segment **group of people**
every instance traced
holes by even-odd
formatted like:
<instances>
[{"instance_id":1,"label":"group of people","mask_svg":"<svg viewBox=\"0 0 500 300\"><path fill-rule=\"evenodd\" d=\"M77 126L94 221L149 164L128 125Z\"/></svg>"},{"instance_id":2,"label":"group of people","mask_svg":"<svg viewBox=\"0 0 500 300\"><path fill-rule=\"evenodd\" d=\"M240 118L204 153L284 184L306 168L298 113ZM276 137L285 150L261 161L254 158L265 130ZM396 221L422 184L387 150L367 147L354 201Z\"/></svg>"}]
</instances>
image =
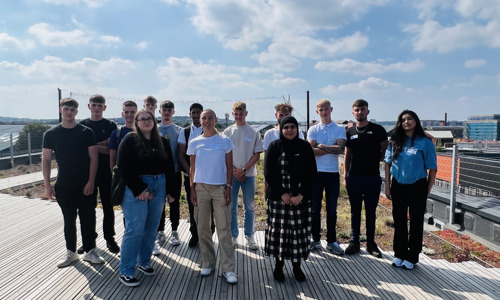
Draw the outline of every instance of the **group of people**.
<instances>
[{"instance_id":1,"label":"group of people","mask_svg":"<svg viewBox=\"0 0 500 300\"><path fill-rule=\"evenodd\" d=\"M262 141L260 134L245 121L248 114L245 102L238 101L231 107L235 123L220 133L216 130L217 113L194 102L188 111L193 123L185 129L173 123L175 104L167 99L159 104L160 122L156 120L157 100L151 95L144 100L144 108L138 111L136 102L126 100L121 107L125 125L120 128L102 116L106 106L104 96L94 95L89 99L90 118L77 123L78 102L70 97L60 101L62 122L44 134L42 163L45 189L49 198L56 196L64 217L64 232L67 252L57 267L67 267L84 253L83 260L96 264L105 263L96 250L96 209L98 189L104 213L103 231L109 252L120 254L120 281L127 286L137 286L141 282L134 276L136 269L148 277L156 274L151 265L151 256L161 254L160 248L167 238L165 234L165 204L169 203L171 228L170 242L174 247L180 244L178 229L180 214L179 202L183 180L190 214L190 248L199 245L202 259L200 276L210 276L215 268L217 259L212 236L216 229L219 245L222 274L230 284L237 283L234 248L238 243L238 197L241 189L244 212L243 228L247 247L253 251L259 248L254 238L254 205L257 169L256 165L263 151L267 209L264 252L275 259L274 277L279 283L284 281L284 259L291 259L294 277L298 282L307 279L301 268L301 261L306 260L312 250L321 248L321 212L324 198L326 209L326 249L337 255L354 254L360 251L361 204L365 203L366 225L366 250L379 259L382 253L375 242L375 220L381 187L380 162L385 160L385 195L393 201L395 266L412 269L417 262L422 247L423 221L427 199L437 172L436 154L432 141L425 135L417 115L408 109L399 114L393 137L389 141L384 127L368 121L368 103L360 98L353 103L352 112L356 122L347 129L332 121L332 104L324 98L315 105L320 121L308 130L306 141L296 119L292 115L293 107L286 102L275 106L276 127L266 132ZM125 230L120 249L114 238L114 214L111 202L111 177L116 164L120 170L126 186L122 206ZM341 179L347 188L351 209L351 239L345 250L338 244L336 236L337 204ZM53 151L58 164L58 176L54 187L49 183ZM83 246L77 249L76 219L79 215ZM344 153L343 179L339 171L339 155ZM407 217L410 213L410 228L408 236Z\"/></svg>"}]
</instances>

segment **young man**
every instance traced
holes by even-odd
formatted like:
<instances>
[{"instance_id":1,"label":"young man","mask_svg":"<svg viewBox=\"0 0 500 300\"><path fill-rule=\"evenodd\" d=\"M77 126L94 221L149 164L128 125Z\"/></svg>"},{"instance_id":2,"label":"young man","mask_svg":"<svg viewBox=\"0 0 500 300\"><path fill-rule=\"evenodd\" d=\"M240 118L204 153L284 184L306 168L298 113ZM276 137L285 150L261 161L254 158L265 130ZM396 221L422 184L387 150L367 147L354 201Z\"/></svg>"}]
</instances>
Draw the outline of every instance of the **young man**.
<instances>
[{"instance_id":1,"label":"young man","mask_svg":"<svg viewBox=\"0 0 500 300\"><path fill-rule=\"evenodd\" d=\"M343 153L346 141L346 135L344 127L338 125L332 121L331 116L333 109L329 101L324 98L317 103L317 113L320 117L320 122L309 129L308 134L308 140L313 148L317 163L318 175L314 184L312 194L312 231L311 250L317 248L321 248L320 238L321 220L321 211L323 196L323 191L325 192L327 216L327 249L337 255L344 255L344 250L338 245L336 237L337 203L340 185L338 155Z\"/></svg>"},{"instance_id":2,"label":"young man","mask_svg":"<svg viewBox=\"0 0 500 300\"><path fill-rule=\"evenodd\" d=\"M82 240L84 249L86 253L83 259L92 263L100 264L105 262L98 254L96 250L96 217L95 210L97 202L94 181L98 166L98 153L95 135L91 129L76 122L75 117L78 112L78 102L70 97L60 100L60 111L62 115L62 123L46 132L43 139L42 164L45 191L48 199L54 199L54 191L57 198L57 202L61 208L64 219L64 234L67 250L63 259L58 262L57 266L61 268L70 265L73 261L78 260L80 256L76 253L77 239L76 219L78 214L80 220ZM53 189L50 183L50 179L52 155L53 150L58 164L58 176Z\"/></svg>"},{"instance_id":3,"label":"young man","mask_svg":"<svg viewBox=\"0 0 500 300\"><path fill-rule=\"evenodd\" d=\"M155 115L157 107L157 99L154 97L150 95L144 99L144 108L149 110Z\"/></svg>"},{"instance_id":4,"label":"young man","mask_svg":"<svg viewBox=\"0 0 500 300\"><path fill-rule=\"evenodd\" d=\"M256 164L260 157L260 153L263 152L263 144L259 133L246 122L246 117L248 113L246 109L246 103L237 101L233 106L233 115L235 123L224 130L223 134L229 137L235 146L233 150L233 173L231 197L231 210L232 216L231 229L233 245L237 245L237 238L239 233L238 226L238 194L241 187L244 206L244 229L248 247L252 250L257 250L258 246L255 241L253 236L254 232L254 222L255 178L257 174Z\"/></svg>"},{"instance_id":5,"label":"young man","mask_svg":"<svg viewBox=\"0 0 500 300\"><path fill-rule=\"evenodd\" d=\"M201 135L203 130L200 120L201 113L203 110L203 106L198 103L193 103L189 109L189 115L192 119L192 123L189 127L183 128L179 134L178 141L178 148L179 166L184 175L184 186L186 194L186 199L188 204L190 217L190 226L191 238L189 242L189 247L193 247L197 246L199 241L197 227L194 215L194 207L190 200L191 192L189 176L190 164L190 157L186 154L188 146L191 140ZM212 232L214 232L215 228L213 217L212 214Z\"/></svg>"},{"instance_id":6,"label":"young man","mask_svg":"<svg viewBox=\"0 0 500 300\"><path fill-rule=\"evenodd\" d=\"M388 145L388 142L386 130L380 125L369 122L367 118L369 112L367 100L359 99L352 104L352 113L357 123L346 131L347 140L344 158L344 184L347 190L351 207L351 239L348 246L344 252L349 255L357 253L360 249L360 229L362 205L363 201L365 205L367 246L366 247L368 252L375 257L381 258L382 254L375 242L375 233L376 211L378 204L381 186L380 167L380 162L383 158Z\"/></svg>"},{"instance_id":7,"label":"young man","mask_svg":"<svg viewBox=\"0 0 500 300\"><path fill-rule=\"evenodd\" d=\"M110 167L112 173L113 169L116 164L117 153L118 147L121 141L125 136L128 133L135 130L135 117L137 110L137 104L133 101L125 101L122 106L122 116L126 124L119 129L114 130L111 134L109 138L108 146L110 159Z\"/></svg>"},{"instance_id":8,"label":"young man","mask_svg":"<svg viewBox=\"0 0 500 300\"><path fill-rule=\"evenodd\" d=\"M110 159L108 145L109 138L111 133L118 128L115 123L102 117L103 113L106 109L105 98L101 95L94 95L90 97L88 107L91 113L91 117L80 122L80 124L84 125L92 129L97 138L98 160L98 168L95 180L95 187L98 188L104 216L103 221L103 229L104 237L107 243L107 247L111 253L119 253L120 249L114 238L115 232L114 228L115 218L113 207L111 203L111 189L112 173L109 168L110 164ZM83 253L84 249L82 247L77 250L79 254Z\"/></svg>"},{"instance_id":9,"label":"young man","mask_svg":"<svg viewBox=\"0 0 500 300\"><path fill-rule=\"evenodd\" d=\"M175 182L169 183L174 185L172 196L174 200L173 202L169 202L170 210L170 220L172 228L172 234L170 241L173 246L177 246L180 245L180 239L177 231L180 219L180 208L179 204L182 181L182 176L179 167L178 142L179 134L183 128L173 123L173 116L175 113L175 107L173 102L169 100L165 100L160 105L161 123L158 124L158 129L161 136L168 136L175 166ZM163 210L158 229L157 237L153 251L153 255L160 255L160 245L167 239L164 232L165 226L165 208Z\"/></svg>"},{"instance_id":10,"label":"young man","mask_svg":"<svg viewBox=\"0 0 500 300\"><path fill-rule=\"evenodd\" d=\"M280 138L280 132L279 125L282 119L283 118L292 114L293 108L289 103L280 103L275 106L275 115L277 122L277 123L276 127L265 132L264 139L264 150L267 150L268 147L271 142ZM303 134L301 130L299 130L299 138L304 139L304 138Z\"/></svg>"}]
</instances>

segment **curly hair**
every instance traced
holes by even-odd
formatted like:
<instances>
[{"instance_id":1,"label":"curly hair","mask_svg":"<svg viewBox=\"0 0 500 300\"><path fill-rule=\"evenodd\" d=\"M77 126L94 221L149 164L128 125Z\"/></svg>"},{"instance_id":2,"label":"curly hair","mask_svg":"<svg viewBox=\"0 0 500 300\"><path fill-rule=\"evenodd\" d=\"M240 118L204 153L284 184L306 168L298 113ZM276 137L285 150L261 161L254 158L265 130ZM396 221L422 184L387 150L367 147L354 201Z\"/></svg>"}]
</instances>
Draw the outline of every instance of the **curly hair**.
<instances>
[{"instance_id":1,"label":"curly hair","mask_svg":"<svg viewBox=\"0 0 500 300\"><path fill-rule=\"evenodd\" d=\"M411 138L411 146L413 146L416 137L426 137L425 133L423 129L419 118L416 113L410 110L404 110L399 114L392 137L390 139L393 149L393 160L397 159L402 150L402 149L407 137L406 133L402 126L403 122L402 119L405 114L409 114L415 120L416 124L413 134Z\"/></svg>"}]
</instances>

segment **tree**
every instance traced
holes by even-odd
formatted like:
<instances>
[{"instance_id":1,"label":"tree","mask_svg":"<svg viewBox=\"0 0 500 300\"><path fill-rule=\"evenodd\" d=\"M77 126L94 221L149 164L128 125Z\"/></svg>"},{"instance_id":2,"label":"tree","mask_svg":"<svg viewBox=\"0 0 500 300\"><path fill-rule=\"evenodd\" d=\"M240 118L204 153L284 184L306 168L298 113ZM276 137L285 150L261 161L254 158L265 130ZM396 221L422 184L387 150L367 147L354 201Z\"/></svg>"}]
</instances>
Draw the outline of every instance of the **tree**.
<instances>
[{"instance_id":1,"label":"tree","mask_svg":"<svg viewBox=\"0 0 500 300\"><path fill-rule=\"evenodd\" d=\"M17 152L24 151L28 151L28 133L30 133L31 143L31 149L41 149L42 147L43 136L44 132L51 128L50 126L39 123L30 123L25 125L23 129L20 133L17 141L13 148Z\"/></svg>"}]
</instances>

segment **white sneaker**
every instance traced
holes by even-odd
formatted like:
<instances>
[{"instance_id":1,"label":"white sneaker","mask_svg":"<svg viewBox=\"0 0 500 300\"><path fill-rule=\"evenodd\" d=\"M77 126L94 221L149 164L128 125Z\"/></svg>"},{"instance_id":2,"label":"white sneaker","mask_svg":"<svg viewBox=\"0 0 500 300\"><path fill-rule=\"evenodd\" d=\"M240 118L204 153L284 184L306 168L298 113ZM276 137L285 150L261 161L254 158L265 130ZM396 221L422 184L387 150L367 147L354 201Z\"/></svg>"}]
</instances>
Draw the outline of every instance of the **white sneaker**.
<instances>
[{"instance_id":1,"label":"white sneaker","mask_svg":"<svg viewBox=\"0 0 500 300\"><path fill-rule=\"evenodd\" d=\"M160 253L160 244L158 240L156 240L154 244L154 247L152 253L153 255L158 256Z\"/></svg>"},{"instance_id":2,"label":"white sneaker","mask_svg":"<svg viewBox=\"0 0 500 300\"><path fill-rule=\"evenodd\" d=\"M239 238L235 237L232 237L232 241L233 247L236 247L238 243L237 240Z\"/></svg>"},{"instance_id":3,"label":"white sneaker","mask_svg":"<svg viewBox=\"0 0 500 300\"><path fill-rule=\"evenodd\" d=\"M406 260L404 260L401 265L402 267L402 268L406 269L411 270L414 268L414 264Z\"/></svg>"},{"instance_id":4,"label":"white sneaker","mask_svg":"<svg viewBox=\"0 0 500 300\"><path fill-rule=\"evenodd\" d=\"M397 267L401 267L403 262L403 260L399 258L394 258L394 260L392 262L392 266Z\"/></svg>"},{"instance_id":5,"label":"white sneaker","mask_svg":"<svg viewBox=\"0 0 500 300\"><path fill-rule=\"evenodd\" d=\"M158 231L156 239L159 243L159 244L163 244L166 240L166 236L164 232L162 231Z\"/></svg>"},{"instance_id":6,"label":"white sneaker","mask_svg":"<svg viewBox=\"0 0 500 300\"><path fill-rule=\"evenodd\" d=\"M253 236L245 236L247 241L247 245L249 248L249 249L253 250L257 250L259 248L255 241Z\"/></svg>"},{"instance_id":7,"label":"white sneaker","mask_svg":"<svg viewBox=\"0 0 500 300\"><path fill-rule=\"evenodd\" d=\"M66 255L57 263L57 267L62 268L63 268L70 265L73 261L75 261L79 259L79 255L77 253L70 251L72 250L67 250Z\"/></svg>"},{"instance_id":8,"label":"white sneaker","mask_svg":"<svg viewBox=\"0 0 500 300\"><path fill-rule=\"evenodd\" d=\"M237 277L235 273L231 272L223 272L223 275L226 279L229 284L236 284L237 282Z\"/></svg>"},{"instance_id":9,"label":"white sneaker","mask_svg":"<svg viewBox=\"0 0 500 300\"><path fill-rule=\"evenodd\" d=\"M84 255L83 260L90 262L94 264L101 264L105 263L104 259L97 254L96 248L93 248Z\"/></svg>"},{"instance_id":10,"label":"white sneaker","mask_svg":"<svg viewBox=\"0 0 500 300\"><path fill-rule=\"evenodd\" d=\"M202 268L200 273L201 275L201 276L205 277L211 275L211 274L214 269L212 268Z\"/></svg>"},{"instance_id":11,"label":"white sneaker","mask_svg":"<svg viewBox=\"0 0 500 300\"><path fill-rule=\"evenodd\" d=\"M173 246L177 246L181 243L179 238L178 233L177 231L172 231L172 235L170 241Z\"/></svg>"}]
</instances>

